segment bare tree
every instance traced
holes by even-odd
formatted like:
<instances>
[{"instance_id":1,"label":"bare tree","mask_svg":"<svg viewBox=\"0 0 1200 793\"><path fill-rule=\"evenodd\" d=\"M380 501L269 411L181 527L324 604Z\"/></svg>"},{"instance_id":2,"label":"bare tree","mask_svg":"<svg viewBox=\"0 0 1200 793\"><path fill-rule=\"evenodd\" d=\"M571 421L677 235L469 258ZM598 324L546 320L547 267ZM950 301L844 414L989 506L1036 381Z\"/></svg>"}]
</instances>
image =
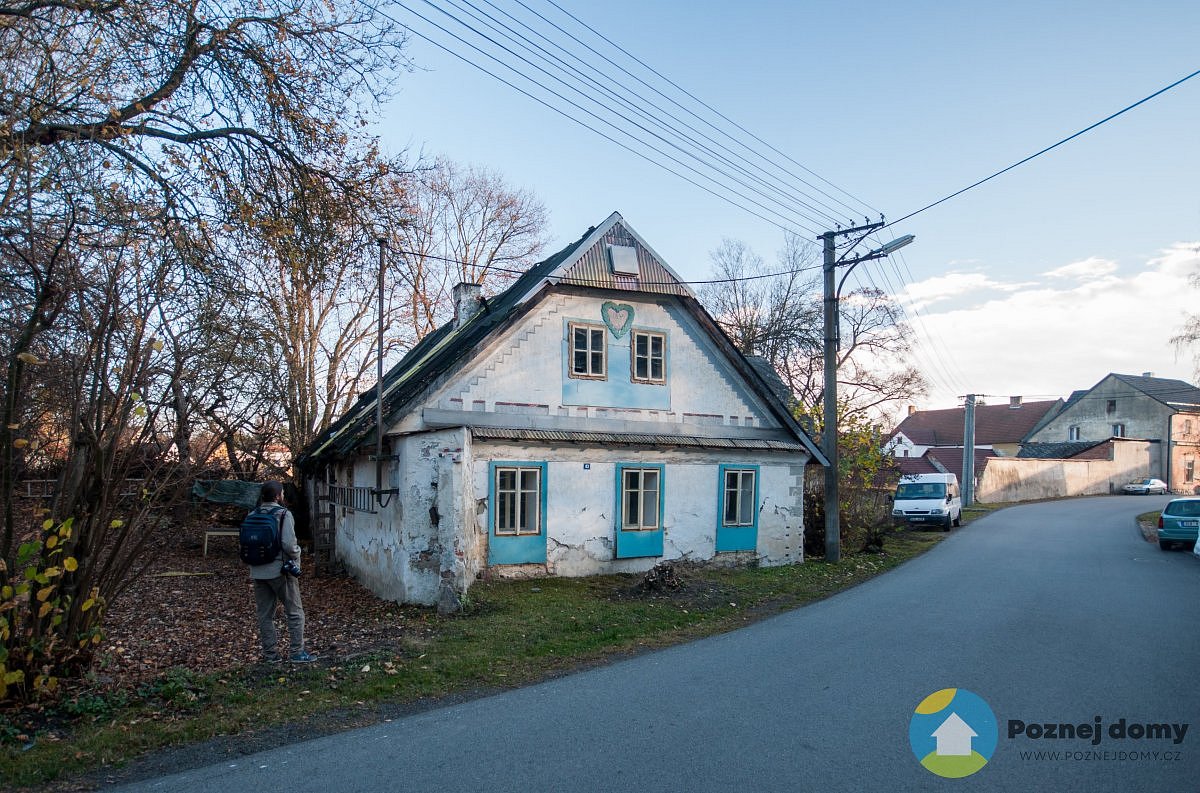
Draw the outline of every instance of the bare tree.
<instances>
[{"instance_id":1,"label":"bare tree","mask_svg":"<svg viewBox=\"0 0 1200 793\"><path fill-rule=\"evenodd\" d=\"M259 356L257 307L244 285L246 241L279 238L281 221L255 213L258 195L246 187L268 181L279 196L339 196L348 202L361 182L386 169L354 129L402 59L403 38L389 19L352 0L30 0L0 5L0 238L3 388L0 427L0 696L34 696L86 661L99 634L103 603L121 593L145 562L141 554L167 495L180 493L189 465L206 455L192 439L221 437L221 427L256 426L241 413L253 406L257 381L230 373L262 371L245 363ZM33 446L42 442L63 449L55 499L25 526L14 506L14 485ZM311 256L288 266L321 267ZM147 482L130 490L131 477Z\"/></svg>"},{"instance_id":2,"label":"bare tree","mask_svg":"<svg viewBox=\"0 0 1200 793\"><path fill-rule=\"evenodd\" d=\"M1200 330L1200 314L1189 314L1177 334L1171 338L1171 342L1175 347L1178 353L1183 353L1190 348L1193 356L1194 375L1200 379ZM1200 274L1193 273L1189 277L1189 284L1195 288L1200 288ZM1200 254L1200 245L1194 250Z\"/></svg>"},{"instance_id":3,"label":"bare tree","mask_svg":"<svg viewBox=\"0 0 1200 793\"><path fill-rule=\"evenodd\" d=\"M769 266L742 241L726 239L712 254L714 284L703 286L698 296L743 353L761 355L769 361L801 405L810 408L822 403L824 392L823 359L823 311L820 260L816 247L799 237L788 236L774 266ZM839 415L866 414L925 392L926 385L919 372L905 361L911 349L911 333L896 303L880 290L868 286L843 295L840 301L841 342L838 352Z\"/></svg>"},{"instance_id":4,"label":"bare tree","mask_svg":"<svg viewBox=\"0 0 1200 793\"><path fill-rule=\"evenodd\" d=\"M535 262L546 243L546 209L531 193L511 188L496 174L482 169L459 166L441 159L430 168L416 171L407 184L409 216L399 232L398 247L402 252L397 271L411 291L410 315L413 334L419 340L449 318L451 289L460 281L483 285L486 295L499 291Z\"/></svg>"}]
</instances>

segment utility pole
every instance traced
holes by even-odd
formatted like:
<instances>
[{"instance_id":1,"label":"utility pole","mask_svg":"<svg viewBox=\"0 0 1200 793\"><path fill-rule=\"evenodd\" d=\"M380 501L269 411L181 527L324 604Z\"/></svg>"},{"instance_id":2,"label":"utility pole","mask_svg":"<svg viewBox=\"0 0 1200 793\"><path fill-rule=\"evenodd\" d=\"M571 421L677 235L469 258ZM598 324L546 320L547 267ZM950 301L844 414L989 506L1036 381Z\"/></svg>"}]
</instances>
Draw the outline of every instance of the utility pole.
<instances>
[{"instance_id":1,"label":"utility pole","mask_svg":"<svg viewBox=\"0 0 1200 793\"><path fill-rule=\"evenodd\" d=\"M973 394L966 394L965 401L963 443L963 457L961 491L962 506L973 505L975 429L975 406L977 395Z\"/></svg>"},{"instance_id":2,"label":"utility pole","mask_svg":"<svg viewBox=\"0 0 1200 793\"><path fill-rule=\"evenodd\" d=\"M383 450L384 429L383 420L384 370L383 362L384 350L385 272L386 267L387 237L382 235L377 238L379 253L377 291L377 338L376 361L377 374L375 416L376 426L376 454L372 456L376 466L376 486L374 490L374 496L380 508L386 507L392 495L398 494L399 489L383 489L383 470L385 462L397 459L396 455L384 455Z\"/></svg>"},{"instance_id":3,"label":"utility pole","mask_svg":"<svg viewBox=\"0 0 1200 793\"><path fill-rule=\"evenodd\" d=\"M841 288L850 272L858 263L884 257L913 241L913 235L905 235L861 257L837 259L836 254L837 237L858 234L863 237L885 225L881 222L826 232L819 237L823 244L823 287L824 329L823 351L824 377L822 450L828 461L825 476L824 496L826 561L835 562L840 561L840 507L838 477L837 370L840 341L840 321L839 300ZM847 268L840 282L835 284L836 269L839 265Z\"/></svg>"}]
</instances>

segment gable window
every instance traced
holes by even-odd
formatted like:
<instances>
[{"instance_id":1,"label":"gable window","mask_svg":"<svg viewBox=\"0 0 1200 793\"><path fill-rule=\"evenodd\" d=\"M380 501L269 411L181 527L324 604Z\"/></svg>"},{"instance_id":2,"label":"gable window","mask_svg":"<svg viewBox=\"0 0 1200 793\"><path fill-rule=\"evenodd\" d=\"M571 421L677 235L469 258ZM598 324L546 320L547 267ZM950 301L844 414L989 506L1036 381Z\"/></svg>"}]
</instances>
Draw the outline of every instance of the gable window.
<instances>
[{"instance_id":1,"label":"gable window","mask_svg":"<svg viewBox=\"0 0 1200 793\"><path fill-rule=\"evenodd\" d=\"M1192 421L1189 419L1184 421L1184 431L1185 435L1190 435L1192 432Z\"/></svg>"},{"instance_id":2,"label":"gable window","mask_svg":"<svg viewBox=\"0 0 1200 793\"><path fill-rule=\"evenodd\" d=\"M636 331L632 334L631 346L632 381L647 383L665 383L665 359L666 337L664 333Z\"/></svg>"},{"instance_id":3,"label":"gable window","mask_svg":"<svg viewBox=\"0 0 1200 793\"><path fill-rule=\"evenodd\" d=\"M725 469L724 474L724 485L722 526L754 526L756 504L755 491L756 470Z\"/></svg>"},{"instance_id":4,"label":"gable window","mask_svg":"<svg viewBox=\"0 0 1200 793\"><path fill-rule=\"evenodd\" d=\"M498 536L540 535L542 526L541 513L541 467L518 467L496 466L494 470L494 495L495 499L494 522L494 533Z\"/></svg>"},{"instance_id":5,"label":"gable window","mask_svg":"<svg viewBox=\"0 0 1200 793\"><path fill-rule=\"evenodd\" d=\"M661 467L641 468L626 467L622 469L621 490L621 530L626 531L657 531L660 526L661 502Z\"/></svg>"},{"instance_id":6,"label":"gable window","mask_svg":"<svg viewBox=\"0 0 1200 793\"><path fill-rule=\"evenodd\" d=\"M1126 428L1124 423L1115 423L1111 425L1112 435L1114 437L1125 437Z\"/></svg>"},{"instance_id":7,"label":"gable window","mask_svg":"<svg viewBox=\"0 0 1200 793\"><path fill-rule=\"evenodd\" d=\"M607 368L605 336L605 328L601 326L573 323L569 324L570 347L570 376L576 378L607 379Z\"/></svg>"},{"instance_id":8,"label":"gable window","mask_svg":"<svg viewBox=\"0 0 1200 793\"><path fill-rule=\"evenodd\" d=\"M1106 415L1113 415L1116 411L1116 400L1107 400L1106 407Z\"/></svg>"},{"instance_id":9,"label":"gable window","mask_svg":"<svg viewBox=\"0 0 1200 793\"><path fill-rule=\"evenodd\" d=\"M1071 425L1068 430L1068 441L1079 441L1081 438L1080 427L1077 425Z\"/></svg>"}]
</instances>

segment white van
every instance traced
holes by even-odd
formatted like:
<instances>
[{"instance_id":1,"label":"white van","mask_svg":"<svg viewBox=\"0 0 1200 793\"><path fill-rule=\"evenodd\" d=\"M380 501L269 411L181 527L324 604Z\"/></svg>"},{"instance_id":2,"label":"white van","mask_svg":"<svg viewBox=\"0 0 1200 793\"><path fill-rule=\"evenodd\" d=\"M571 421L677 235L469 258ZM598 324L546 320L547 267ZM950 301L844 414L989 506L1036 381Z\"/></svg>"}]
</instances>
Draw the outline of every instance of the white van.
<instances>
[{"instance_id":1,"label":"white van","mask_svg":"<svg viewBox=\"0 0 1200 793\"><path fill-rule=\"evenodd\" d=\"M901 477L894 496L892 514L894 522L905 522L912 525L929 524L939 526L945 531L961 524L961 513L962 505L957 477L953 474L931 473L905 475Z\"/></svg>"}]
</instances>

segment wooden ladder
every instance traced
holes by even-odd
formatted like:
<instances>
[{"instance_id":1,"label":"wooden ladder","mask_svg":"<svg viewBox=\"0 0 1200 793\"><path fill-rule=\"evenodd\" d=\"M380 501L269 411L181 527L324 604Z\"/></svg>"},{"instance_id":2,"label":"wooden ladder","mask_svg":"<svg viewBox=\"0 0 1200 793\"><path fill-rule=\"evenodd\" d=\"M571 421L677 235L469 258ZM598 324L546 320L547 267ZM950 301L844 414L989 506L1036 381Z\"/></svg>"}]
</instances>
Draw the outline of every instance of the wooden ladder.
<instances>
[{"instance_id":1,"label":"wooden ladder","mask_svg":"<svg viewBox=\"0 0 1200 793\"><path fill-rule=\"evenodd\" d=\"M316 576L329 576L338 574L340 566L336 558L335 543L334 507L328 495L318 495L316 508L313 513L313 554Z\"/></svg>"}]
</instances>

